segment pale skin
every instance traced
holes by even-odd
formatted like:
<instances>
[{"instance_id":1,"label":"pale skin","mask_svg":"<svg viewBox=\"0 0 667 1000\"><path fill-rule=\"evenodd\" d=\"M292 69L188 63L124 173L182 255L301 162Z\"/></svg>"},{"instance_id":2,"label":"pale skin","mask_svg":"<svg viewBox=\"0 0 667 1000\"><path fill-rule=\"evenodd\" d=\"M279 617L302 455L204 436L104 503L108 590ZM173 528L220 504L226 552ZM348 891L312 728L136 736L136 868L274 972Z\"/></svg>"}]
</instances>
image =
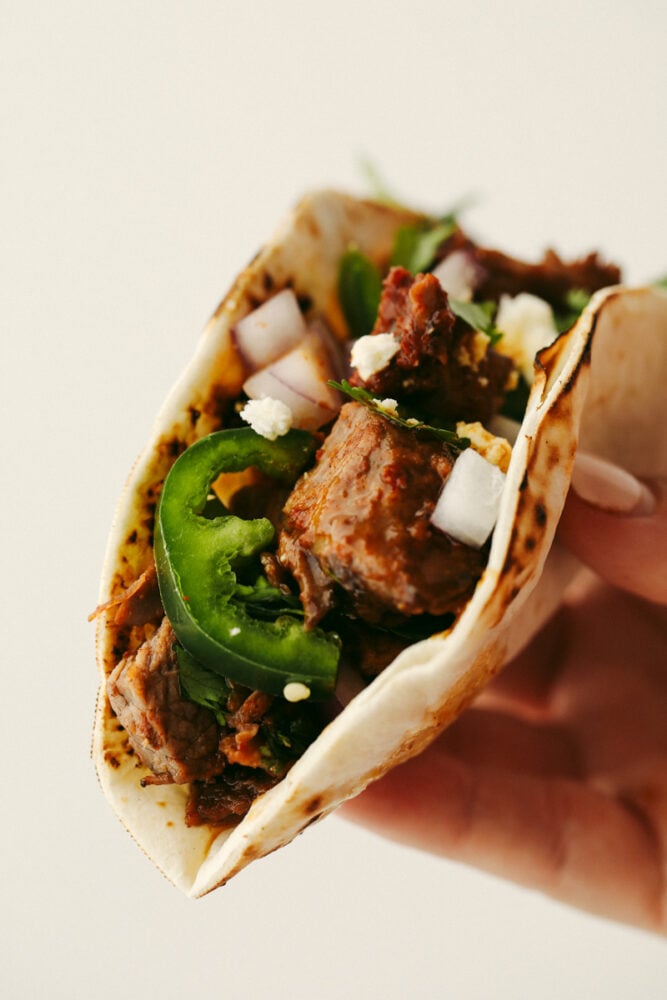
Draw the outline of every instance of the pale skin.
<instances>
[{"instance_id":1,"label":"pale skin","mask_svg":"<svg viewBox=\"0 0 667 1000\"><path fill-rule=\"evenodd\" d=\"M596 914L667 935L667 480L649 484L657 502L652 513L606 513L570 493L560 528L560 540L590 566L571 589L561 610L522 654L509 665L469 710L422 754L393 771L345 806L342 814L392 840L472 865Z\"/></svg>"}]
</instances>

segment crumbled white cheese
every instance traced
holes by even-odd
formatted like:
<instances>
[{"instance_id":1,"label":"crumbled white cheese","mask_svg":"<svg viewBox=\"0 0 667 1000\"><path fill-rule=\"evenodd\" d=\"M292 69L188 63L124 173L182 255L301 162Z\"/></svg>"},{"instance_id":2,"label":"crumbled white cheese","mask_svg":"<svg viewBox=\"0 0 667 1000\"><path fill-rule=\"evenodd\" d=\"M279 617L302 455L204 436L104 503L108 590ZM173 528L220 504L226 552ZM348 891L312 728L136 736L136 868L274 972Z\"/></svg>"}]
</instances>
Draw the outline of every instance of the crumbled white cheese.
<instances>
[{"instance_id":1,"label":"crumbled white cheese","mask_svg":"<svg viewBox=\"0 0 667 1000\"><path fill-rule=\"evenodd\" d=\"M378 372L384 369L398 352L400 348L400 340L389 333L381 333L372 335L363 336L354 342L351 353L351 363L357 370L362 379L366 380Z\"/></svg>"},{"instance_id":2,"label":"crumbled white cheese","mask_svg":"<svg viewBox=\"0 0 667 1000\"><path fill-rule=\"evenodd\" d=\"M487 351L491 341L489 336L482 331L477 330L472 332L459 346L456 356L460 364L464 367L468 367L477 372L480 362L486 357Z\"/></svg>"},{"instance_id":3,"label":"crumbled white cheese","mask_svg":"<svg viewBox=\"0 0 667 1000\"><path fill-rule=\"evenodd\" d=\"M248 401L240 412L241 418L247 422L256 433L272 441L284 435L291 429L293 421L293 415L290 407L282 401L268 397L257 399L252 399Z\"/></svg>"},{"instance_id":4,"label":"crumbled white cheese","mask_svg":"<svg viewBox=\"0 0 667 1000\"><path fill-rule=\"evenodd\" d=\"M288 682L283 689L283 695L286 701L293 703L308 699L311 693L310 689L304 684L300 682Z\"/></svg>"},{"instance_id":5,"label":"crumbled white cheese","mask_svg":"<svg viewBox=\"0 0 667 1000\"><path fill-rule=\"evenodd\" d=\"M481 423L479 421L470 423L456 422L456 432L459 437L469 438L473 449L490 463L498 467L503 473L507 472L512 452L512 448L508 440L503 437L497 436L485 429Z\"/></svg>"},{"instance_id":6,"label":"crumbled white cheese","mask_svg":"<svg viewBox=\"0 0 667 1000\"><path fill-rule=\"evenodd\" d=\"M398 404L396 400L391 398L381 399L383 400L375 399L373 401L378 407L382 411L392 416L398 416Z\"/></svg>"},{"instance_id":7,"label":"crumbled white cheese","mask_svg":"<svg viewBox=\"0 0 667 1000\"><path fill-rule=\"evenodd\" d=\"M512 357L528 383L532 385L534 374L534 357L538 350L551 344L558 334L551 306L541 298L528 293L521 293L514 297L502 295L494 324L503 335L497 346L497 350Z\"/></svg>"}]
</instances>

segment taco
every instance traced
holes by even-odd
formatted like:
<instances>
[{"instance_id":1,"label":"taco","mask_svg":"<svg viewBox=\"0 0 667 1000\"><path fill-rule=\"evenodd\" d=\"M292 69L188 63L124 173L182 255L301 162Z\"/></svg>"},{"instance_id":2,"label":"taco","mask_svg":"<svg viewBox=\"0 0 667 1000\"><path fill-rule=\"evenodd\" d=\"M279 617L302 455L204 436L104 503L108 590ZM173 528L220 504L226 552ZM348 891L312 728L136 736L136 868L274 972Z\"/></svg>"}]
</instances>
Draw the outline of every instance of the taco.
<instances>
[{"instance_id":1,"label":"taco","mask_svg":"<svg viewBox=\"0 0 667 1000\"><path fill-rule=\"evenodd\" d=\"M567 265L551 250L539 264L525 264L476 244L452 217L433 220L405 209L325 191L306 197L237 280L208 324L192 361L158 416L151 440L130 475L111 529L96 618L100 687L92 752L102 788L127 829L166 876L186 893L199 897L225 882L251 861L273 851L397 764L418 752L455 718L556 608L576 563L551 544L569 483L589 383L581 438L585 446L642 474L667 465L666 446L650 417L666 371L667 296L655 289L622 289L619 270L592 255Z\"/></svg>"}]
</instances>

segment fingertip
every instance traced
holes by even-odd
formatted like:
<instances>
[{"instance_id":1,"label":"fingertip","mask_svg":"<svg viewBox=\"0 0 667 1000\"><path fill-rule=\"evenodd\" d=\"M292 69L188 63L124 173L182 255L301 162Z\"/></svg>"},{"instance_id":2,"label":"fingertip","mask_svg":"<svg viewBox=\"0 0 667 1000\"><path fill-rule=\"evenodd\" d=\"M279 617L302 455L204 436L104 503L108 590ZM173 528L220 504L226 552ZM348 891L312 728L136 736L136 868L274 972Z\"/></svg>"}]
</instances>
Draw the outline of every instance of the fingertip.
<instances>
[{"instance_id":1,"label":"fingertip","mask_svg":"<svg viewBox=\"0 0 667 1000\"><path fill-rule=\"evenodd\" d=\"M602 509L578 494L574 488L570 490L559 526L559 538L578 558L609 583L653 602L667 604L667 492L659 482L649 486L653 501L648 510L642 496L632 512L616 512Z\"/></svg>"}]
</instances>

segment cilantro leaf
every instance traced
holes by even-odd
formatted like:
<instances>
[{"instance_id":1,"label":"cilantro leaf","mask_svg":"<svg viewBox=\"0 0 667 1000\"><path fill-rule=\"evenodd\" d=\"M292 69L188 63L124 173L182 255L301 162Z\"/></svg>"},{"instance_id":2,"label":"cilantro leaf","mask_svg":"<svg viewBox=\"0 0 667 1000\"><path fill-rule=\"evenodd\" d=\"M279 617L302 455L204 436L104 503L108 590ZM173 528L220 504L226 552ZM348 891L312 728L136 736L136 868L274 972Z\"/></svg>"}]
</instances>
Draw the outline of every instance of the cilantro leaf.
<instances>
[{"instance_id":1,"label":"cilantro leaf","mask_svg":"<svg viewBox=\"0 0 667 1000\"><path fill-rule=\"evenodd\" d=\"M399 427L415 432L422 432L445 442L455 449L463 450L469 446L471 441L467 438L459 437L456 432L446 428L433 426L414 418L402 418L395 409L390 409L385 405L386 401L379 400L366 390L362 388L353 386L346 380L339 382L331 380L327 383L352 399L362 404L373 412Z\"/></svg>"},{"instance_id":2,"label":"cilantro leaf","mask_svg":"<svg viewBox=\"0 0 667 1000\"><path fill-rule=\"evenodd\" d=\"M180 684L183 692L189 700L213 711L220 726L226 726L225 707L231 691L224 677L213 672L204 667L181 646L177 644L175 648L179 671Z\"/></svg>"},{"instance_id":3,"label":"cilantro leaf","mask_svg":"<svg viewBox=\"0 0 667 1000\"><path fill-rule=\"evenodd\" d=\"M438 220L432 220L419 224L402 226L398 229L395 237L391 260L391 266L402 266L413 274L421 273L429 270L433 263L439 246L456 231L456 220L450 215Z\"/></svg>"},{"instance_id":4,"label":"cilantro leaf","mask_svg":"<svg viewBox=\"0 0 667 1000\"><path fill-rule=\"evenodd\" d=\"M266 578L260 575L254 584L246 584L236 583L234 595L235 599L243 603L246 609L253 617L273 620L285 614L299 617L303 617L303 610L299 598L295 595L288 594L270 584Z\"/></svg>"},{"instance_id":5,"label":"cilantro leaf","mask_svg":"<svg viewBox=\"0 0 667 1000\"><path fill-rule=\"evenodd\" d=\"M563 333L571 328L577 320L590 300L591 297L589 293L582 289L571 289L566 293L565 304L565 308L555 312L554 317L557 329L559 333Z\"/></svg>"},{"instance_id":6,"label":"cilantro leaf","mask_svg":"<svg viewBox=\"0 0 667 1000\"><path fill-rule=\"evenodd\" d=\"M502 337L502 332L498 330L492 317L496 307L493 302L481 303L466 302L450 298L449 305L452 312L475 330L483 332L490 338L491 346L495 346Z\"/></svg>"},{"instance_id":7,"label":"cilantro leaf","mask_svg":"<svg viewBox=\"0 0 667 1000\"><path fill-rule=\"evenodd\" d=\"M504 401L501 410L501 414L515 420L520 423L523 421L530 391L530 386L522 374L520 374L518 382L515 388L506 393Z\"/></svg>"},{"instance_id":8,"label":"cilantro leaf","mask_svg":"<svg viewBox=\"0 0 667 1000\"><path fill-rule=\"evenodd\" d=\"M359 166L364 176L372 197L381 202L389 206L401 208L403 204L400 199L393 194L376 165L367 157L361 157L359 161Z\"/></svg>"},{"instance_id":9,"label":"cilantro leaf","mask_svg":"<svg viewBox=\"0 0 667 1000\"><path fill-rule=\"evenodd\" d=\"M379 269L370 259L356 248L351 248L343 254L339 265L338 284L338 294L341 307L351 335L355 339L370 333L375 323L382 291L382 279Z\"/></svg>"}]
</instances>

